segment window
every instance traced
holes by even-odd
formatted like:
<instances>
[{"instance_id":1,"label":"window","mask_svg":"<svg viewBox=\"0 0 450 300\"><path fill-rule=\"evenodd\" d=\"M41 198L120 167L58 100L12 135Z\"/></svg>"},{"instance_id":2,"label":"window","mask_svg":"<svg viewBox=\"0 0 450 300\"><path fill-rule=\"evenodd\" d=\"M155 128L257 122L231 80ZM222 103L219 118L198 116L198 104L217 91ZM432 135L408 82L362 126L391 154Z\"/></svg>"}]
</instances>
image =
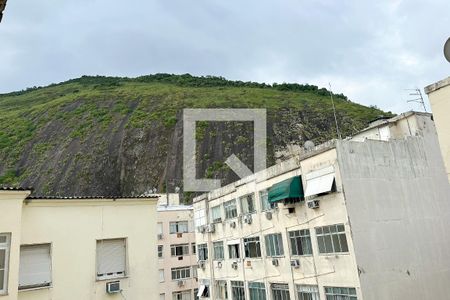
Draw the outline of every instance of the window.
<instances>
[{"instance_id":1,"label":"window","mask_svg":"<svg viewBox=\"0 0 450 300\"><path fill-rule=\"evenodd\" d=\"M198 269L198 267L199 266L196 265L192 266L192 274L193 278L198 278L198 271L197 273Z\"/></svg>"},{"instance_id":2,"label":"window","mask_svg":"<svg viewBox=\"0 0 450 300\"><path fill-rule=\"evenodd\" d=\"M315 228L316 232L319 249L319 253L337 253L348 252L348 248L344 224L336 224L338 225L333 225Z\"/></svg>"},{"instance_id":3,"label":"window","mask_svg":"<svg viewBox=\"0 0 450 300\"><path fill-rule=\"evenodd\" d=\"M254 203L254 194L252 193L253 194L249 194L242 197L240 197L240 202L243 215L244 214L254 213L256 211Z\"/></svg>"},{"instance_id":4,"label":"window","mask_svg":"<svg viewBox=\"0 0 450 300\"><path fill-rule=\"evenodd\" d=\"M191 290L187 290L185 291L173 292L172 297L173 300L191 300Z\"/></svg>"},{"instance_id":5,"label":"window","mask_svg":"<svg viewBox=\"0 0 450 300\"><path fill-rule=\"evenodd\" d=\"M297 290L298 300L320 300L319 295L318 287L316 286L301 285L297 285L296 288Z\"/></svg>"},{"instance_id":6,"label":"window","mask_svg":"<svg viewBox=\"0 0 450 300\"><path fill-rule=\"evenodd\" d=\"M245 257L250 258L257 258L261 257L260 238L258 237L251 237L249 238L244 238L244 245Z\"/></svg>"},{"instance_id":7,"label":"window","mask_svg":"<svg viewBox=\"0 0 450 300\"><path fill-rule=\"evenodd\" d=\"M215 282L216 290L216 297L213 299L222 300L228 299L227 282L224 280L219 280Z\"/></svg>"},{"instance_id":8,"label":"window","mask_svg":"<svg viewBox=\"0 0 450 300\"><path fill-rule=\"evenodd\" d=\"M229 219L237 217L237 213L236 200L234 199L229 201L228 201L223 204L225 212L225 219Z\"/></svg>"},{"instance_id":9,"label":"window","mask_svg":"<svg viewBox=\"0 0 450 300\"><path fill-rule=\"evenodd\" d=\"M159 269L159 281L160 283L165 281L164 274L164 269Z\"/></svg>"},{"instance_id":10,"label":"window","mask_svg":"<svg viewBox=\"0 0 450 300\"><path fill-rule=\"evenodd\" d=\"M290 300L289 288L288 284L272 284L272 292L273 300Z\"/></svg>"},{"instance_id":11,"label":"window","mask_svg":"<svg viewBox=\"0 0 450 300\"><path fill-rule=\"evenodd\" d=\"M170 232L171 234L180 233L187 233L188 231L188 221L180 221L176 222L170 222L169 227L170 225Z\"/></svg>"},{"instance_id":12,"label":"window","mask_svg":"<svg viewBox=\"0 0 450 300\"><path fill-rule=\"evenodd\" d=\"M24 289L51 286L51 265L50 244L43 244L41 245L25 245L20 247L19 279L19 290Z\"/></svg>"},{"instance_id":13,"label":"window","mask_svg":"<svg viewBox=\"0 0 450 300\"><path fill-rule=\"evenodd\" d=\"M224 253L223 242L221 241L219 242L214 242L213 244L213 248L214 260L223 260L224 258Z\"/></svg>"},{"instance_id":14,"label":"window","mask_svg":"<svg viewBox=\"0 0 450 300\"><path fill-rule=\"evenodd\" d=\"M165 300L165 294L163 293L161 294L160 295L160 300Z\"/></svg>"},{"instance_id":15,"label":"window","mask_svg":"<svg viewBox=\"0 0 450 300\"><path fill-rule=\"evenodd\" d=\"M266 300L266 294L265 287L264 283L260 282L249 282L248 286L249 288L250 300Z\"/></svg>"},{"instance_id":16,"label":"window","mask_svg":"<svg viewBox=\"0 0 450 300\"><path fill-rule=\"evenodd\" d=\"M189 255L189 244L179 244L175 245L171 245L171 256L182 256Z\"/></svg>"},{"instance_id":17,"label":"window","mask_svg":"<svg viewBox=\"0 0 450 300\"><path fill-rule=\"evenodd\" d=\"M312 247L311 242L310 233L309 229L305 229L303 230L298 230L289 232L289 237L291 245L291 254L294 255L311 255L312 253Z\"/></svg>"},{"instance_id":18,"label":"window","mask_svg":"<svg viewBox=\"0 0 450 300\"><path fill-rule=\"evenodd\" d=\"M229 243L228 246L229 258L232 259L239 259L240 257L239 244L240 246L239 242L231 242L233 243Z\"/></svg>"},{"instance_id":19,"label":"window","mask_svg":"<svg viewBox=\"0 0 450 300\"><path fill-rule=\"evenodd\" d=\"M278 234L270 234L265 236L266 252L267 256L272 256L272 257L276 256L280 256L284 255L284 253L282 241L282 236L279 232Z\"/></svg>"},{"instance_id":20,"label":"window","mask_svg":"<svg viewBox=\"0 0 450 300\"><path fill-rule=\"evenodd\" d=\"M305 175L306 183L306 188L304 196L307 197L315 195L321 195L332 192L336 191L335 176L334 166L330 166L325 168L311 172Z\"/></svg>"},{"instance_id":21,"label":"window","mask_svg":"<svg viewBox=\"0 0 450 300\"><path fill-rule=\"evenodd\" d=\"M209 284L201 284L199 287L197 294L196 294L198 298L209 298Z\"/></svg>"},{"instance_id":22,"label":"window","mask_svg":"<svg viewBox=\"0 0 450 300\"><path fill-rule=\"evenodd\" d=\"M244 282L240 281L231 281L232 300L245 300L245 293Z\"/></svg>"},{"instance_id":23,"label":"window","mask_svg":"<svg viewBox=\"0 0 450 300\"><path fill-rule=\"evenodd\" d=\"M212 223L217 223L222 221L221 211L221 207L219 204L218 206L212 207L211 210L211 219Z\"/></svg>"},{"instance_id":24,"label":"window","mask_svg":"<svg viewBox=\"0 0 450 300\"><path fill-rule=\"evenodd\" d=\"M199 244L198 247L198 257L200 261L203 261L208 259L208 251L207 244Z\"/></svg>"},{"instance_id":25,"label":"window","mask_svg":"<svg viewBox=\"0 0 450 300\"><path fill-rule=\"evenodd\" d=\"M172 268L171 271L172 280L176 280L190 278L191 276L191 268L189 267L181 267L179 268Z\"/></svg>"},{"instance_id":26,"label":"window","mask_svg":"<svg viewBox=\"0 0 450 300\"><path fill-rule=\"evenodd\" d=\"M160 222L158 222L157 225L157 233L158 235L162 235L163 233L163 224Z\"/></svg>"},{"instance_id":27,"label":"window","mask_svg":"<svg viewBox=\"0 0 450 300\"><path fill-rule=\"evenodd\" d=\"M104 240L97 240L97 279L106 279L113 278L122 277L126 275L126 239L108 239Z\"/></svg>"},{"instance_id":28,"label":"window","mask_svg":"<svg viewBox=\"0 0 450 300\"><path fill-rule=\"evenodd\" d=\"M198 292L198 288L196 288L192 291L194 291L194 298L195 300L199 300Z\"/></svg>"},{"instance_id":29,"label":"window","mask_svg":"<svg viewBox=\"0 0 450 300\"><path fill-rule=\"evenodd\" d=\"M199 210L194 211L194 223L196 228L200 226L202 226L206 225L206 216L205 209L203 208L201 209L197 209Z\"/></svg>"},{"instance_id":30,"label":"window","mask_svg":"<svg viewBox=\"0 0 450 300\"><path fill-rule=\"evenodd\" d=\"M356 290L355 288L337 287L325 287L325 290L326 300L357 300Z\"/></svg>"},{"instance_id":31,"label":"window","mask_svg":"<svg viewBox=\"0 0 450 300\"><path fill-rule=\"evenodd\" d=\"M191 244L192 248L192 254L196 254L196 244L194 243Z\"/></svg>"},{"instance_id":32,"label":"window","mask_svg":"<svg viewBox=\"0 0 450 300\"><path fill-rule=\"evenodd\" d=\"M261 203L261 207L262 211L264 211L272 209L276 207L277 207L277 203L269 203L268 191L267 189L259 192L260 199Z\"/></svg>"},{"instance_id":33,"label":"window","mask_svg":"<svg viewBox=\"0 0 450 300\"><path fill-rule=\"evenodd\" d=\"M6 294L7 292L7 286L8 272L9 262L10 240L10 234L3 233L1 234L0 235L0 295L2 294Z\"/></svg>"},{"instance_id":34,"label":"window","mask_svg":"<svg viewBox=\"0 0 450 300\"><path fill-rule=\"evenodd\" d=\"M158 253L158 258L163 258L163 245L158 245L157 249Z\"/></svg>"}]
</instances>

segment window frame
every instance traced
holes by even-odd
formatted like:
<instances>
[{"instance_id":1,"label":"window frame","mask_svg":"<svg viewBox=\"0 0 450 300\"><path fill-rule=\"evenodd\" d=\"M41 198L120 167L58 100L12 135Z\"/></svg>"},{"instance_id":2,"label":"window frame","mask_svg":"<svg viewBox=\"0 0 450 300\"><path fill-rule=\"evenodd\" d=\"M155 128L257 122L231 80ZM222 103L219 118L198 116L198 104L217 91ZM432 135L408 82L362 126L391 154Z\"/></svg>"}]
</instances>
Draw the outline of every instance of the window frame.
<instances>
[{"instance_id":1,"label":"window frame","mask_svg":"<svg viewBox=\"0 0 450 300\"><path fill-rule=\"evenodd\" d=\"M190 266L186 266L182 267L179 267L171 268L171 277L172 281L176 281L189 279L192 278L192 271ZM178 278L174 278L174 273L175 271L175 274L179 274L179 276ZM183 272L184 272L185 277L181 277ZM175 277L177 277L176 275Z\"/></svg>"},{"instance_id":2,"label":"window frame","mask_svg":"<svg viewBox=\"0 0 450 300\"><path fill-rule=\"evenodd\" d=\"M262 257L261 244L261 240L259 236L254 236L256 237L248 237L243 239L244 247L244 257L247 258L260 258ZM251 256L248 254L251 254L250 248L253 244L254 245L256 253L256 256Z\"/></svg>"},{"instance_id":3,"label":"window frame","mask_svg":"<svg viewBox=\"0 0 450 300\"><path fill-rule=\"evenodd\" d=\"M8 295L9 269L11 245L11 233L5 233L7 232L3 233L0 233L0 237L4 237L5 238L5 242L4 243L0 243L0 250L5 250L4 266L3 271L4 274L3 279L3 284L2 282L3 287L0 291L0 295Z\"/></svg>"},{"instance_id":4,"label":"window frame","mask_svg":"<svg viewBox=\"0 0 450 300\"><path fill-rule=\"evenodd\" d=\"M191 290L184 290L182 291L176 291L172 292L172 300L191 300L192 298ZM188 296L188 298L185 297Z\"/></svg>"},{"instance_id":5,"label":"window frame","mask_svg":"<svg viewBox=\"0 0 450 300\"><path fill-rule=\"evenodd\" d=\"M239 196L239 201L241 209L242 214L244 215L249 214L253 214L257 212L257 211L255 203L255 194L253 193L249 193L240 197ZM251 200L249 203L249 199ZM251 204L251 205L248 204L252 203ZM245 203L243 202L246 201Z\"/></svg>"},{"instance_id":6,"label":"window frame","mask_svg":"<svg viewBox=\"0 0 450 300\"><path fill-rule=\"evenodd\" d=\"M326 255L349 254L349 249L348 242L345 225L341 223L339 224L335 224L317 227L315 227L315 231L317 242L318 250L320 255ZM331 244L331 252L328 251L327 246L327 242ZM336 238L340 249L336 249ZM344 251L343 245L345 245L345 251ZM345 244L340 242L345 241ZM332 231L334 227L335 231ZM321 252L324 250L325 252ZM342 228L342 230L339 229Z\"/></svg>"},{"instance_id":7,"label":"window frame","mask_svg":"<svg viewBox=\"0 0 450 300\"><path fill-rule=\"evenodd\" d=\"M215 280L215 290L216 290L215 294L216 294L214 299L219 300L224 300L229 299L228 296L228 285L226 280Z\"/></svg>"},{"instance_id":8,"label":"window frame","mask_svg":"<svg viewBox=\"0 0 450 300\"><path fill-rule=\"evenodd\" d=\"M234 280L230 281L231 291L231 299L234 300L245 300L246 298L245 284L244 281L232 281Z\"/></svg>"},{"instance_id":9,"label":"window frame","mask_svg":"<svg viewBox=\"0 0 450 300\"><path fill-rule=\"evenodd\" d=\"M197 244L197 250L198 260L200 261L204 261L208 260L208 254L209 256L207 243Z\"/></svg>"},{"instance_id":10,"label":"window frame","mask_svg":"<svg viewBox=\"0 0 450 300\"><path fill-rule=\"evenodd\" d=\"M169 222L169 234L175 234L184 233L188 233L189 231L189 221L185 220L181 221L173 221ZM180 225L182 224L187 226L184 227L186 228L185 231L181 231L180 229ZM173 226L175 226L175 231L173 231Z\"/></svg>"},{"instance_id":11,"label":"window frame","mask_svg":"<svg viewBox=\"0 0 450 300\"><path fill-rule=\"evenodd\" d=\"M238 217L237 203L236 199L232 199L223 203L224 210L225 214L225 220L228 220L233 219Z\"/></svg>"},{"instance_id":12,"label":"window frame","mask_svg":"<svg viewBox=\"0 0 450 300\"><path fill-rule=\"evenodd\" d=\"M171 257L175 257L188 256L190 255L189 248L190 248L189 243L184 243L180 244L172 244L170 245ZM182 249L181 254L177 254L177 249L180 248ZM185 251L186 250L188 251Z\"/></svg>"},{"instance_id":13,"label":"window frame","mask_svg":"<svg viewBox=\"0 0 450 300\"><path fill-rule=\"evenodd\" d=\"M158 260L159 259L165 258L164 257L164 245L157 245Z\"/></svg>"},{"instance_id":14,"label":"window frame","mask_svg":"<svg viewBox=\"0 0 450 300\"><path fill-rule=\"evenodd\" d=\"M312 256L313 254L311 236L310 230L308 228L306 229L302 229L290 231L288 231L288 236L290 245L291 255L292 256ZM299 245L300 243L300 248L298 247ZM304 253L307 252L309 253Z\"/></svg>"},{"instance_id":15,"label":"window frame","mask_svg":"<svg viewBox=\"0 0 450 300\"><path fill-rule=\"evenodd\" d=\"M126 278L129 276L129 272L128 251L128 238L124 237L116 237L118 238L113 238L97 239L96 242L96 264L95 273L96 281L101 281L120 278ZM124 269L123 274L117 274L120 272L115 272L116 274L103 276L99 277L98 274L99 253L98 252L98 243L104 241L110 241L113 240L123 240L124 242L125 251L124 256L125 254L124 261Z\"/></svg>"},{"instance_id":16,"label":"window frame","mask_svg":"<svg viewBox=\"0 0 450 300\"><path fill-rule=\"evenodd\" d=\"M227 245L228 251L228 255L229 259L236 259L236 260L240 259L241 255L240 247L240 243L232 243ZM231 250L234 249L233 251ZM233 254L235 255L232 255Z\"/></svg>"},{"instance_id":17,"label":"window frame","mask_svg":"<svg viewBox=\"0 0 450 300\"><path fill-rule=\"evenodd\" d=\"M315 300L320 300L320 296L319 287L316 285L310 285L300 284L296 284L295 286L295 290L298 300L306 300L310 299ZM302 294L308 295L311 296L305 299ZM306 290L300 290L302 289L304 289ZM307 290L305 289L309 289L310 290Z\"/></svg>"},{"instance_id":18,"label":"window frame","mask_svg":"<svg viewBox=\"0 0 450 300\"><path fill-rule=\"evenodd\" d=\"M165 271L164 269L160 269L158 270L159 276L159 283L161 283L165 282Z\"/></svg>"},{"instance_id":19,"label":"window frame","mask_svg":"<svg viewBox=\"0 0 450 300\"><path fill-rule=\"evenodd\" d=\"M266 292L266 287L264 282L249 281L248 283L249 299L252 300L266 300L267 297ZM257 293L256 298L252 297L254 291Z\"/></svg>"},{"instance_id":20,"label":"window frame","mask_svg":"<svg viewBox=\"0 0 450 300\"><path fill-rule=\"evenodd\" d=\"M270 288L271 288L272 298L274 300L292 299L290 297L289 283L271 283ZM275 293L277 292L284 293L284 294L281 298L277 298ZM287 292L287 298L285 298L286 294ZM287 286L287 290L286 288Z\"/></svg>"},{"instance_id":21,"label":"window frame","mask_svg":"<svg viewBox=\"0 0 450 300\"><path fill-rule=\"evenodd\" d=\"M213 242L213 260L220 261L224 260L225 255L224 254L224 242L222 241L215 241L217 242ZM217 248L221 250L219 251L217 251ZM217 254L221 254L222 255L217 255Z\"/></svg>"},{"instance_id":22,"label":"window frame","mask_svg":"<svg viewBox=\"0 0 450 300\"><path fill-rule=\"evenodd\" d=\"M50 243L40 243L38 244L24 244L20 246L20 252L19 256L22 256L22 248L32 248L43 247L47 248L48 246L49 264L49 276L50 281L46 283L35 283L21 286L20 283L20 275L21 277L20 270L20 263L21 257L19 260L19 275L18 290L21 291L27 290L44 288L48 288L52 287L53 283L52 260L52 244Z\"/></svg>"},{"instance_id":23,"label":"window frame","mask_svg":"<svg viewBox=\"0 0 450 300\"><path fill-rule=\"evenodd\" d=\"M222 221L222 208L220 204L212 207L211 208L210 210L211 214L211 223L221 223ZM218 218L217 215L217 210L218 212Z\"/></svg>"},{"instance_id":24,"label":"window frame","mask_svg":"<svg viewBox=\"0 0 450 300\"><path fill-rule=\"evenodd\" d=\"M271 233L273 234L268 234L264 236L265 247L266 251L266 256L275 258L280 257L284 257L284 253L283 236L281 233ZM271 253L272 251L271 250L273 249L275 252L278 248L279 253ZM272 239L276 237L278 241L278 237L279 239L279 243L275 243L275 241L276 240ZM270 248L270 246L273 246L273 248ZM278 247L276 246L279 245Z\"/></svg>"},{"instance_id":25,"label":"window frame","mask_svg":"<svg viewBox=\"0 0 450 300\"><path fill-rule=\"evenodd\" d=\"M352 287L336 287L324 286L324 290L325 298L326 300L331 299L336 299L335 296L339 296L340 298L338 299L347 300L358 300L356 288ZM340 293L342 292L335 293L334 291L334 289L338 289L340 290L345 289L349 291L346 293ZM354 290L354 294L350 294L350 290ZM331 294L328 290L328 289L332 289Z\"/></svg>"}]
</instances>

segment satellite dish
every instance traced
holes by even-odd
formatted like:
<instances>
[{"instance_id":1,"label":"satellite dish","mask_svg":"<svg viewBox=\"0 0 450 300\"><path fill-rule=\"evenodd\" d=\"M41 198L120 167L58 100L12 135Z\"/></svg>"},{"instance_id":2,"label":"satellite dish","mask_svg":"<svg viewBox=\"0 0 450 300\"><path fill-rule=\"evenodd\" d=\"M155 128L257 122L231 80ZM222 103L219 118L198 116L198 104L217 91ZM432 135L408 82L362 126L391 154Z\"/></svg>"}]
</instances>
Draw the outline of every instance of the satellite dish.
<instances>
[{"instance_id":1,"label":"satellite dish","mask_svg":"<svg viewBox=\"0 0 450 300\"><path fill-rule=\"evenodd\" d=\"M312 150L315 146L314 142L313 142L309 140L304 143L304 148L307 150Z\"/></svg>"},{"instance_id":2,"label":"satellite dish","mask_svg":"<svg viewBox=\"0 0 450 300\"><path fill-rule=\"evenodd\" d=\"M447 61L450 62L450 37L446 42L444 46L444 55Z\"/></svg>"}]
</instances>

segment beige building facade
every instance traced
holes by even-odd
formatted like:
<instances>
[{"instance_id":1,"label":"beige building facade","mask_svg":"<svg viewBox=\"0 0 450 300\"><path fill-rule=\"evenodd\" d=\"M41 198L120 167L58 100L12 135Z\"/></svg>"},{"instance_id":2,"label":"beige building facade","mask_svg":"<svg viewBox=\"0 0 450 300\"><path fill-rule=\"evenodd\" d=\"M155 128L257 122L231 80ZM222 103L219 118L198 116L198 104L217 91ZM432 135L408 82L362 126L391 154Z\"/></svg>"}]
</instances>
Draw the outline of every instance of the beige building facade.
<instances>
[{"instance_id":1,"label":"beige building facade","mask_svg":"<svg viewBox=\"0 0 450 300\"><path fill-rule=\"evenodd\" d=\"M55 300L104 299L150 299L155 296L158 288L157 271L154 267L157 263L157 256L154 250L156 245L156 211L157 197L117 198L112 199L102 198L55 198L47 199L30 197L30 190L3 188L0 192L0 210L3 214L0 220L0 300L30 299L37 300L51 299Z\"/></svg>"},{"instance_id":2,"label":"beige building facade","mask_svg":"<svg viewBox=\"0 0 450 300\"><path fill-rule=\"evenodd\" d=\"M441 145L441 151L446 167L448 178L450 183L450 121L449 117L450 113L450 77L425 87L425 91L428 95L436 126L439 137L440 147Z\"/></svg>"},{"instance_id":3,"label":"beige building facade","mask_svg":"<svg viewBox=\"0 0 450 300\"><path fill-rule=\"evenodd\" d=\"M443 229L450 219L450 193L431 115L410 112L388 120L379 120L351 139L330 142L229 185L194 198L194 216L199 264L199 297L204 299L273 300L298 299L302 300L335 299L357 300L444 299L450 292L450 287L444 282L450 279L450 255L445 251L450 245L450 240Z\"/></svg>"},{"instance_id":4,"label":"beige building facade","mask_svg":"<svg viewBox=\"0 0 450 300\"><path fill-rule=\"evenodd\" d=\"M168 206L164 199L166 195L162 195L157 211L157 240L159 284L159 300L194 300L197 292L197 262L196 255L195 234L192 221L193 219L193 207L189 205L180 205L176 193L169 195L170 203Z\"/></svg>"}]
</instances>

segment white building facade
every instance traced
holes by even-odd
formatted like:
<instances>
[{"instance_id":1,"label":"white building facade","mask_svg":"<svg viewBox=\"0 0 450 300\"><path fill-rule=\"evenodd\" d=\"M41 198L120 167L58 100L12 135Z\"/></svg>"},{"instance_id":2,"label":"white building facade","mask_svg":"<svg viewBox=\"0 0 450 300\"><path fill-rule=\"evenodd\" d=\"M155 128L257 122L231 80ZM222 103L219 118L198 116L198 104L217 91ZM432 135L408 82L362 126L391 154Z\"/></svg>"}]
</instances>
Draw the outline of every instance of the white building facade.
<instances>
[{"instance_id":1,"label":"white building facade","mask_svg":"<svg viewBox=\"0 0 450 300\"><path fill-rule=\"evenodd\" d=\"M450 279L450 255L445 251L450 245L450 238L446 237L444 226L450 222L450 191L438 145L433 122L429 114L408 113L392 119L380 121L351 139L324 144L308 152L194 199L194 217L199 264L199 297L213 299L298 299L302 300L335 299L351 300L360 299L445 299L450 293L450 287L444 282Z\"/></svg>"}]
</instances>

